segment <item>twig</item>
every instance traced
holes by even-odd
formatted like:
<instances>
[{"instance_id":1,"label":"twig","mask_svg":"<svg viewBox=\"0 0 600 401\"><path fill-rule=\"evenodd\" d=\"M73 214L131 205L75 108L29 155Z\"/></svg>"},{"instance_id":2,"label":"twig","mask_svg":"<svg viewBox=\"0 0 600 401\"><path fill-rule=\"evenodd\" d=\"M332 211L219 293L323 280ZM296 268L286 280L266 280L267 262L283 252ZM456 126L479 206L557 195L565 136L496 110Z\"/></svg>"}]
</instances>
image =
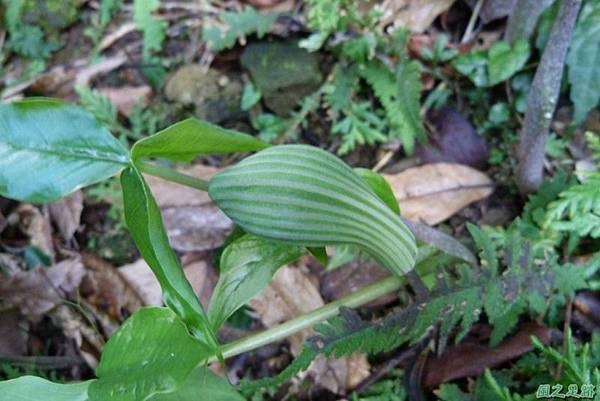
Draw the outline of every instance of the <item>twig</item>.
<instances>
[{"instance_id":1,"label":"twig","mask_svg":"<svg viewBox=\"0 0 600 401\"><path fill-rule=\"evenodd\" d=\"M473 12L470 18L467 26L460 42L460 43L464 43L468 42L471 38L477 20L479 16L480 12L485 0L478 0L473 10Z\"/></svg>"},{"instance_id":2,"label":"twig","mask_svg":"<svg viewBox=\"0 0 600 401\"><path fill-rule=\"evenodd\" d=\"M582 0L564 0L561 6L534 78L528 99L524 125L520 133L520 141L517 154L518 158L518 164L516 174L517 183L522 194L526 194L536 191L542 181L543 175L543 169L548 133L559 94L566 55Z\"/></svg>"}]
</instances>

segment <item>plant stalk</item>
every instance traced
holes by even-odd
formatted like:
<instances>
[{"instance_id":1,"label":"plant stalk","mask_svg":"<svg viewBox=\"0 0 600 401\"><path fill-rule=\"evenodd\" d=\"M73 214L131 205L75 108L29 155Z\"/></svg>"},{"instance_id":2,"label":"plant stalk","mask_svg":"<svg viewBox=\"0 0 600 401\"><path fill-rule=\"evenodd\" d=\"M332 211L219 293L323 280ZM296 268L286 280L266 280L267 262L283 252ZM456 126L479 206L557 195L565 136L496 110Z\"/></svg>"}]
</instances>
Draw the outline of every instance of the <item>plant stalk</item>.
<instances>
[{"instance_id":1,"label":"plant stalk","mask_svg":"<svg viewBox=\"0 0 600 401\"><path fill-rule=\"evenodd\" d=\"M518 159L516 178L521 194L526 194L536 191L541 184L543 177L543 165L545 157L548 133L556 106L560 89L565 60L581 3L581 0L563 0L532 84L528 98L525 116L524 125L520 133L520 140L517 153Z\"/></svg>"},{"instance_id":2,"label":"plant stalk","mask_svg":"<svg viewBox=\"0 0 600 401\"><path fill-rule=\"evenodd\" d=\"M336 301L332 302L301 316L264 331L240 339L223 345L221 351L224 358L229 358L258 348L267 344L282 340L300 331L310 327L317 323L337 315L341 307L355 308L370 302L384 295L399 289L405 284L405 278L395 276L384 279L366 287ZM215 357L211 357L208 362L213 362L218 359Z\"/></svg>"},{"instance_id":3,"label":"plant stalk","mask_svg":"<svg viewBox=\"0 0 600 401\"><path fill-rule=\"evenodd\" d=\"M136 162L136 167L144 173L154 176L186 186L188 186L203 191L208 191L208 181L179 172L173 169L150 163L146 162Z\"/></svg>"},{"instance_id":4,"label":"plant stalk","mask_svg":"<svg viewBox=\"0 0 600 401\"><path fill-rule=\"evenodd\" d=\"M308 313L269 329L240 339L223 345L221 351L223 358L230 358L246 352L251 351L265 345L282 340L298 332L313 326L313 325L337 315L341 307L352 308L356 308L366 304L386 294L399 290L402 286L406 284L406 278L394 276L383 279L331 303L325 305ZM420 272L423 278L434 274L436 268L426 264L426 267ZM215 355L200 364L212 363L218 360Z\"/></svg>"}]
</instances>

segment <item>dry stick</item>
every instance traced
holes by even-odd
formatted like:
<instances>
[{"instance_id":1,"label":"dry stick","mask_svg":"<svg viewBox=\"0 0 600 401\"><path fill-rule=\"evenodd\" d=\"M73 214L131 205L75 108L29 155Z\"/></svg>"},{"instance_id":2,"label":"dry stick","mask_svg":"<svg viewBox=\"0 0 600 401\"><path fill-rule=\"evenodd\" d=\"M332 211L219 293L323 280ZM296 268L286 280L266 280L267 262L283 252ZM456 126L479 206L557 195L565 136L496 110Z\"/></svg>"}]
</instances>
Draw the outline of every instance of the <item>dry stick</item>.
<instances>
[{"instance_id":1,"label":"dry stick","mask_svg":"<svg viewBox=\"0 0 600 401\"><path fill-rule=\"evenodd\" d=\"M522 194L527 194L537 190L542 181L543 175L543 165L549 128L556 105L559 93L566 55L582 0L564 0L561 6L534 78L528 99L525 117L524 126L520 133L520 142L518 148L518 164L516 174L517 183Z\"/></svg>"}]
</instances>

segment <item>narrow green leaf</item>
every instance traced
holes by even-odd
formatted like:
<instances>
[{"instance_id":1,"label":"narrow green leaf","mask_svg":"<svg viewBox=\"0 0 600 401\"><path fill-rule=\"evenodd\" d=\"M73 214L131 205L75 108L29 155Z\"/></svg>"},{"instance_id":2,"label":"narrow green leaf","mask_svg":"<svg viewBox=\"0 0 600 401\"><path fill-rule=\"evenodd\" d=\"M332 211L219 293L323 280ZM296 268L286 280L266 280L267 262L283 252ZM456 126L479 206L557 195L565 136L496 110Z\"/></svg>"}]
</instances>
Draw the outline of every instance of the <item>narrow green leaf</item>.
<instances>
[{"instance_id":1,"label":"narrow green leaf","mask_svg":"<svg viewBox=\"0 0 600 401\"><path fill-rule=\"evenodd\" d=\"M488 53L489 59L488 69L489 85L493 86L508 79L524 67L530 55L530 47L528 42L524 40L519 40L511 47L507 42L500 41L490 48Z\"/></svg>"},{"instance_id":2,"label":"narrow green leaf","mask_svg":"<svg viewBox=\"0 0 600 401\"><path fill-rule=\"evenodd\" d=\"M600 100L600 2L590 2L584 9L574 32L567 59L569 82L571 86L570 97L575 107L574 118L577 124L583 122L590 110L597 106Z\"/></svg>"},{"instance_id":3,"label":"narrow green leaf","mask_svg":"<svg viewBox=\"0 0 600 401\"><path fill-rule=\"evenodd\" d=\"M165 394L158 394L151 398L150 401L197 401L200 399L214 401L246 401L225 378L217 375L207 368L203 367L197 367L190 375L182 386L176 392Z\"/></svg>"},{"instance_id":4,"label":"narrow green leaf","mask_svg":"<svg viewBox=\"0 0 600 401\"><path fill-rule=\"evenodd\" d=\"M296 260L304 253L304 248L271 242L251 235L245 235L227 246L222 254L220 262L220 273L219 280L213 294L208 311L209 322L215 332L233 313L261 291L270 281L280 267Z\"/></svg>"},{"instance_id":5,"label":"narrow green leaf","mask_svg":"<svg viewBox=\"0 0 600 401\"><path fill-rule=\"evenodd\" d=\"M384 203L395 213L399 215L400 213L400 209L394 193L389 184L383 176L371 170L363 168L355 168L354 170L367 184Z\"/></svg>"},{"instance_id":6,"label":"narrow green leaf","mask_svg":"<svg viewBox=\"0 0 600 401\"><path fill-rule=\"evenodd\" d=\"M123 192L126 223L139 251L154 273L161 285L165 304L177 313L189 327L193 334L210 348L216 348L217 343L214 334L210 329L207 318L199 301L184 274L178 258L171 248L162 221L160 211L148 187L139 171L132 166L122 171L121 180Z\"/></svg>"},{"instance_id":7,"label":"narrow green leaf","mask_svg":"<svg viewBox=\"0 0 600 401\"><path fill-rule=\"evenodd\" d=\"M7 104L0 104L0 195L19 200L33 202L51 202L65 196L79 188L105 179L115 174L128 163L128 152L92 115L75 106L56 99L32 98Z\"/></svg>"},{"instance_id":8,"label":"narrow green leaf","mask_svg":"<svg viewBox=\"0 0 600 401\"><path fill-rule=\"evenodd\" d=\"M88 388L92 380L78 383L62 384L54 383L42 378L33 376L23 376L15 379L4 381L0 381L0 399L8 401L38 401L42 400L55 401L88 401Z\"/></svg>"},{"instance_id":9,"label":"narrow green leaf","mask_svg":"<svg viewBox=\"0 0 600 401\"><path fill-rule=\"evenodd\" d=\"M265 238L290 244L309 247L320 247L330 245L353 244L359 246L395 274L402 275L413 268L417 249L413 235L396 214L390 210L355 172L338 158L321 149L304 145L283 145L264 150L214 176L209 185L209 195L226 214L249 233Z\"/></svg>"},{"instance_id":10,"label":"narrow green leaf","mask_svg":"<svg viewBox=\"0 0 600 401\"><path fill-rule=\"evenodd\" d=\"M132 158L136 160L143 157L153 157L179 161L190 162L197 156L203 154L220 154L261 150L269 146L269 145L249 135L230 130L194 118L190 118L173 125L151 136L138 141L132 148Z\"/></svg>"},{"instance_id":11,"label":"narrow green leaf","mask_svg":"<svg viewBox=\"0 0 600 401\"><path fill-rule=\"evenodd\" d=\"M143 401L155 394L173 392L183 385L190 374L197 365L211 355L205 346L189 335L185 325L173 311L167 308L142 308L131 316L111 338L106 345L96 372L98 379L89 386L89 401Z\"/></svg>"}]
</instances>

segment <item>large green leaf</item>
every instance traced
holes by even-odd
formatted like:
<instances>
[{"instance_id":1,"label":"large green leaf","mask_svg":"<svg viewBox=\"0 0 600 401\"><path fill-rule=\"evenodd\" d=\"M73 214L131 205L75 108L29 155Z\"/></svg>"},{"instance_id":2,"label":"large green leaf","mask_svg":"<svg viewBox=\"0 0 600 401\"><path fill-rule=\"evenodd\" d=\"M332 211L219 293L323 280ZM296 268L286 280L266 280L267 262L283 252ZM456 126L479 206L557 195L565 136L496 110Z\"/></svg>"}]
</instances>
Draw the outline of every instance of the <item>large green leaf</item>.
<instances>
[{"instance_id":1,"label":"large green leaf","mask_svg":"<svg viewBox=\"0 0 600 401\"><path fill-rule=\"evenodd\" d=\"M77 107L59 100L42 98L32 98L7 104L0 104L0 195L23 201L36 202L52 202L82 187L105 179L115 174L128 163L128 151L90 114Z\"/></svg>"},{"instance_id":2,"label":"large green leaf","mask_svg":"<svg viewBox=\"0 0 600 401\"><path fill-rule=\"evenodd\" d=\"M196 401L200 400L219 401L245 401L245 398L240 395L227 380L204 367L197 367L190 375L182 386L176 392L165 394L158 394L151 398L150 401Z\"/></svg>"},{"instance_id":3,"label":"large green leaf","mask_svg":"<svg viewBox=\"0 0 600 401\"><path fill-rule=\"evenodd\" d=\"M55 401L84 401L88 400L88 387L92 381L87 381L78 383L62 384L54 383L39 377L31 376L23 376L16 379L0 382L0 400L7 401L38 401L42 400Z\"/></svg>"},{"instance_id":4,"label":"large green leaf","mask_svg":"<svg viewBox=\"0 0 600 401\"><path fill-rule=\"evenodd\" d=\"M215 334L210 329L207 318L199 301L184 274L178 258L171 248L162 221L160 211L148 187L139 171L132 166L122 171L121 180L123 191L125 215L127 226L141 254L153 271L162 287L165 304L175 311L189 327L193 334L211 348L216 348Z\"/></svg>"},{"instance_id":5,"label":"large green leaf","mask_svg":"<svg viewBox=\"0 0 600 401\"><path fill-rule=\"evenodd\" d=\"M184 384L189 375L197 365L211 355L207 351L205 346L189 335L185 325L171 309L154 307L141 309L131 316L111 338L106 345L96 372L98 379L89 386L89 401L144 401L156 394L175 391Z\"/></svg>"},{"instance_id":6,"label":"large green leaf","mask_svg":"<svg viewBox=\"0 0 600 401\"><path fill-rule=\"evenodd\" d=\"M263 142L249 135L230 130L194 118L190 118L173 125L151 136L138 141L132 148L132 158L136 160L143 157L153 157L188 162L200 154L220 154L261 150L269 146Z\"/></svg>"},{"instance_id":7,"label":"large green leaf","mask_svg":"<svg viewBox=\"0 0 600 401\"><path fill-rule=\"evenodd\" d=\"M248 232L257 236L294 245L313 247L330 245L353 244L359 246L392 272L399 275L408 272L414 266L416 251L414 236L395 213L387 207L358 175L338 158L321 149L304 145L283 145L264 150L214 176L209 185L209 195L228 216Z\"/></svg>"},{"instance_id":8,"label":"large green leaf","mask_svg":"<svg viewBox=\"0 0 600 401\"><path fill-rule=\"evenodd\" d=\"M209 320L215 332L224 323L226 319L258 293L269 283L273 276L280 267L297 259L304 253L304 248L279 243L275 243L250 235L245 235L227 246L222 254L220 262L220 274L218 283L213 293L208 311Z\"/></svg>"},{"instance_id":9,"label":"large green leaf","mask_svg":"<svg viewBox=\"0 0 600 401\"><path fill-rule=\"evenodd\" d=\"M569 80L571 87L570 96L575 108L574 118L577 123L583 122L590 110L599 104L600 98L600 2L590 2L583 10L579 21L574 32L567 59Z\"/></svg>"}]
</instances>

